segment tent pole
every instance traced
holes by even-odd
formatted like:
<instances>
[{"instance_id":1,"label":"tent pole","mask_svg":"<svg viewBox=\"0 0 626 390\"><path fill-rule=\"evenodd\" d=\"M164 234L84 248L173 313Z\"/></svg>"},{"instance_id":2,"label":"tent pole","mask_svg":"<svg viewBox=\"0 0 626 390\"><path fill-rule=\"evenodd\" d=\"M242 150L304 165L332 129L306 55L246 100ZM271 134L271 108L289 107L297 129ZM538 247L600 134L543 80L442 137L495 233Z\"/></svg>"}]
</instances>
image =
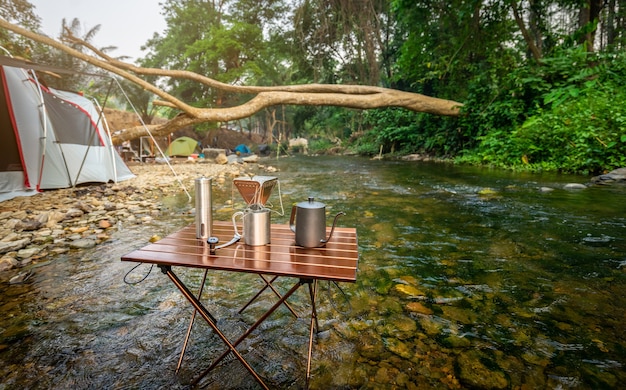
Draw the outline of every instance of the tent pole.
<instances>
[{"instance_id":1,"label":"tent pole","mask_svg":"<svg viewBox=\"0 0 626 390\"><path fill-rule=\"evenodd\" d=\"M103 123L105 130L106 133L108 137L109 148L111 157L111 163L113 168L114 178L114 183L117 183L118 174L116 162L115 157L115 152L116 154L115 148L113 144L110 129L110 127L107 120L105 116L103 116ZM98 105L97 105L99 109L103 111L104 108L102 108Z\"/></svg>"},{"instance_id":2,"label":"tent pole","mask_svg":"<svg viewBox=\"0 0 626 390\"><path fill-rule=\"evenodd\" d=\"M95 137L99 131L99 127L101 122L103 118L103 111L95 98L91 97L91 99L96 107L99 109L99 114L95 124L95 127L92 132L90 138L89 142L87 145L87 149L84 155L79 168L74 179L74 183L78 182L79 178L90 151L93 142ZM105 102L107 101L111 91L112 87L112 83L111 83L105 97ZM114 173L116 176L115 166L114 168Z\"/></svg>"},{"instance_id":3,"label":"tent pole","mask_svg":"<svg viewBox=\"0 0 626 390\"><path fill-rule=\"evenodd\" d=\"M46 154L46 144L48 128L48 118L42 87L34 71L30 70L36 86L39 95L40 101L44 133L42 139L42 147L41 162L38 180L37 181L37 190L39 191L42 179ZM56 134L54 132L53 134L55 138L55 143L58 144L59 149L63 162L68 182L68 186L73 186L71 179L69 170L63 149L61 145L56 138Z\"/></svg>"}]
</instances>

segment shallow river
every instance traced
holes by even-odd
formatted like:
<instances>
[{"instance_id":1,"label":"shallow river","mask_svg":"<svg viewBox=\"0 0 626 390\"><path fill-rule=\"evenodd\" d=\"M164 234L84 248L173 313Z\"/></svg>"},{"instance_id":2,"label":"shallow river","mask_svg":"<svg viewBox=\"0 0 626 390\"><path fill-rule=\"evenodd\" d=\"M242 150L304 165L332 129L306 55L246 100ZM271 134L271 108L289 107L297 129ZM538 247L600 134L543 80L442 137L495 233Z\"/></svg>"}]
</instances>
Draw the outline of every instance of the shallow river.
<instances>
[{"instance_id":1,"label":"shallow river","mask_svg":"<svg viewBox=\"0 0 626 390\"><path fill-rule=\"evenodd\" d=\"M321 285L319 314L321 327L313 353L311 389L478 388L579 389L620 388L626 380L626 188L622 186L564 190L566 182L587 183L588 177L524 174L430 163L389 162L341 157L297 157L263 162L279 168L280 191L272 192L273 222L288 223L291 205L311 197L326 204L328 225L337 211L347 212L337 225L357 227L360 255L357 284ZM146 244L153 235L163 236L193 221L190 204L182 197L164 200L163 217L149 225L122 225L109 241L94 249L55 258L36 267L26 284L0 286L0 389L28 388L121 389L183 388L224 349L219 339L198 320L178 375L175 371L191 311L181 294L158 269L119 262L120 256ZM287 310L280 309L238 349L274 389L301 389L304 385L308 319L294 319ZM210 275L203 300L233 338L275 299L269 294L240 316L237 309L262 286L259 278L251 275L232 276L216 272ZM259 388L237 360L228 359L202 381L201 387L215 389ZM215 219L228 220L234 209L226 203L233 198L238 209L241 198L228 185L214 190ZM196 270L180 270L182 277L197 289L203 272ZM296 310L306 309L304 290L291 299ZM281 216L280 198L285 208Z\"/></svg>"}]
</instances>

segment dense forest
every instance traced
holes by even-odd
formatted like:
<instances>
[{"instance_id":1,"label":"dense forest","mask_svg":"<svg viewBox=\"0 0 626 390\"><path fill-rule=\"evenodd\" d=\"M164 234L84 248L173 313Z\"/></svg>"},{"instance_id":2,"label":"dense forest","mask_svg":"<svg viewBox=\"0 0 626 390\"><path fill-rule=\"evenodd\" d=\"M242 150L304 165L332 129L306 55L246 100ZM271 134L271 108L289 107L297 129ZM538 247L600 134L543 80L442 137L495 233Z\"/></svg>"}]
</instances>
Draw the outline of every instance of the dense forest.
<instances>
[{"instance_id":1,"label":"dense forest","mask_svg":"<svg viewBox=\"0 0 626 390\"><path fill-rule=\"evenodd\" d=\"M315 83L380 86L463 102L461 115L454 117L419 113L397 108L359 110L336 107L281 106L269 108L247 119L226 125L245 131L259 133L276 142L300 135L309 138L311 151L321 153L330 151L368 155L383 153L391 156L418 153L446 158L458 162L534 171L546 170L589 174L626 166L626 0L498 1L338 0L165 0L159 4L168 27L145 43L145 54L136 64L147 67L189 70L232 85L283 85ZM56 66L85 70L90 66L63 53L0 29L0 45L13 55ZM166 80L162 85L169 93L201 107L227 107L240 104L243 96L213 89L187 80ZM0 0L0 18L36 32L41 27L37 11L27 0ZM153 97L137 86L127 85L133 103L148 121L153 115L174 116L178 113L151 105ZM77 75L49 81L64 89L87 89L95 96L109 93L96 78ZM63 20L63 27L89 43L101 26L82 26L80 20ZM221 123L208 123L194 129L200 136ZM98 49L125 60L112 46Z\"/></svg>"}]
</instances>

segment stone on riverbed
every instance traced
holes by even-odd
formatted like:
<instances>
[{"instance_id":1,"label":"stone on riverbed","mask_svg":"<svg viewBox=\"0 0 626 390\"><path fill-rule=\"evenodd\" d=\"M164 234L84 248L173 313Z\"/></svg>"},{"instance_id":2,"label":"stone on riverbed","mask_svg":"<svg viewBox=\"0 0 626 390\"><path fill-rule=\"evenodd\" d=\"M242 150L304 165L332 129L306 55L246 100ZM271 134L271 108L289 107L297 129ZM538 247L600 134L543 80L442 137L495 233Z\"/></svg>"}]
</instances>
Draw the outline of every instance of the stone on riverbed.
<instances>
[{"instance_id":1,"label":"stone on riverbed","mask_svg":"<svg viewBox=\"0 0 626 390\"><path fill-rule=\"evenodd\" d=\"M508 380L503 372L488 368L483 362L491 360L486 355L478 351L469 351L459 354L457 361L459 368L459 378L462 383L471 388L490 389L505 389L509 387ZM489 366L496 366L494 364Z\"/></svg>"},{"instance_id":2,"label":"stone on riverbed","mask_svg":"<svg viewBox=\"0 0 626 390\"><path fill-rule=\"evenodd\" d=\"M583 184L577 183L569 183L564 186L564 189L571 190L576 190L585 189L588 187Z\"/></svg>"},{"instance_id":3,"label":"stone on riverbed","mask_svg":"<svg viewBox=\"0 0 626 390\"><path fill-rule=\"evenodd\" d=\"M606 174L601 175L593 177L591 180L592 183L606 185L604 184L619 183L626 183L626 167L624 168L619 168L612 171Z\"/></svg>"},{"instance_id":4,"label":"stone on riverbed","mask_svg":"<svg viewBox=\"0 0 626 390\"><path fill-rule=\"evenodd\" d=\"M11 256L6 255L0 258L0 272L3 271L8 270L17 266L18 266L19 262L18 260Z\"/></svg>"},{"instance_id":5,"label":"stone on riverbed","mask_svg":"<svg viewBox=\"0 0 626 390\"><path fill-rule=\"evenodd\" d=\"M87 238L82 238L73 241L69 243L70 248L75 249L84 249L91 248L95 246L96 246L97 242L95 239Z\"/></svg>"},{"instance_id":6,"label":"stone on riverbed","mask_svg":"<svg viewBox=\"0 0 626 390\"><path fill-rule=\"evenodd\" d=\"M22 249L17 252L17 257L24 259L29 258L35 255L41 251L41 248L37 247L31 247L26 249Z\"/></svg>"},{"instance_id":7,"label":"stone on riverbed","mask_svg":"<svg viewBox=\"0 0 626 390\"><path fill-rule=\"evenodd\" d=\"M30 242L30 238L23 238L21 239L12 241L4 242L0 242L0 253L6 253L8 252L20 250L27 246Z\"/></svg>"}]
</instances>

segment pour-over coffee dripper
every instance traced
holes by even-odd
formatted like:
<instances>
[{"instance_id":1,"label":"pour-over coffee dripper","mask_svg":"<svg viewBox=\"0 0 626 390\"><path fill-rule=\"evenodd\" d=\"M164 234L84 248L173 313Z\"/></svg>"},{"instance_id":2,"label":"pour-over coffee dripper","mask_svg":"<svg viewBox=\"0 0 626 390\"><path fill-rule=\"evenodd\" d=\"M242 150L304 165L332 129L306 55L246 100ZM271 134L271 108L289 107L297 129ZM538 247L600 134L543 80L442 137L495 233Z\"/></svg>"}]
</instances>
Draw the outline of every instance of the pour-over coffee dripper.
<instances>
[{"instance_id":1,"label":"pour-over coffee dripper","mask_svg":"<svg viewBox=\"0 0 626 390\"><path fill-rule=\"evenodd\" d=\"M255 176L251 178L247 177L241 177L233 179L233 183L248 206L257 205L264 207L273 189L277 183L277 178L270 176Z\"/></svg>"},{"instance_id":2,"label":"pour-over coffee dripper","mask_svg":"<svg viewBox=\"0 0 626 390\"><path fill-rule=\"evenodd\" d=\"M251 178L245 177L237 178L233 180L233 185L237 188L247 205L245 211L236 212L233 216L233 223L235 231L235 236L239 235L235 218L241 216L243 220L243 239L246 244L256 246L270 244L270 214L271 210L265 207L265 205L273 189L277 182L277 178L268 176L255 176Z\"/></svg>"}]
</instances>

